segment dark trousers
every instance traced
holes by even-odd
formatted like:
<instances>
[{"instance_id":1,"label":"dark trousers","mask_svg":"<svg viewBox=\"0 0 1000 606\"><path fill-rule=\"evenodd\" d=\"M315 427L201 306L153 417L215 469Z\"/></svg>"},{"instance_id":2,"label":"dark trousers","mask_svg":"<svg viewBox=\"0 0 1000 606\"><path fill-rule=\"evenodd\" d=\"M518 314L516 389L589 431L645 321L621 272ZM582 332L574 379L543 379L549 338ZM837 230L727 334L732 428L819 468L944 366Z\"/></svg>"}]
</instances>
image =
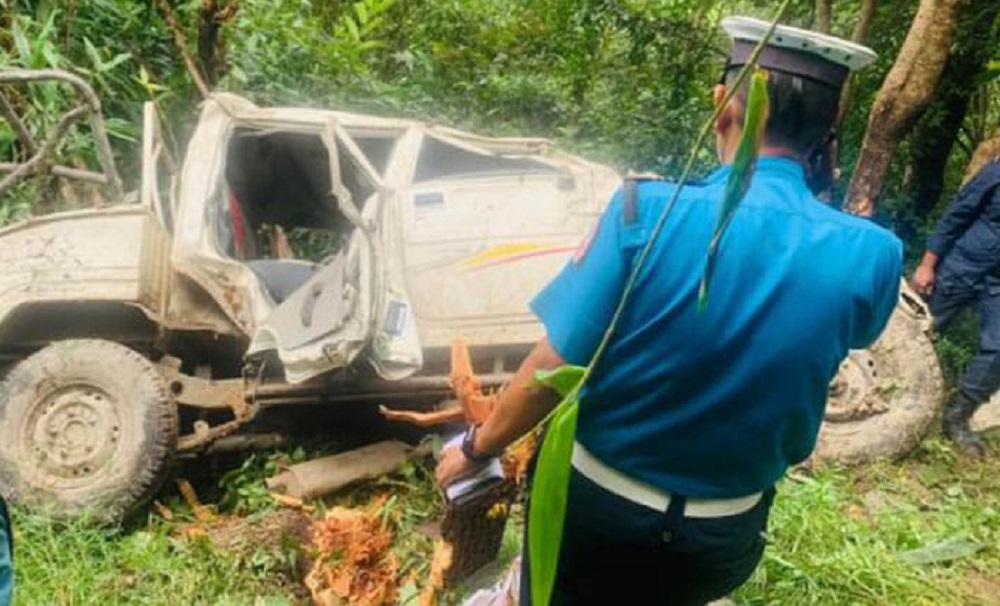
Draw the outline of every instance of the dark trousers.
<instances>
[{"instance_id":1,"label":"dark trousers","mask_svg":"<svg viewBox=\"0 0 1000 606\"><path fill-rule=\"evenodd\" d=\"M987 402L1000 387L1000 279L978 275L950 257L945 257L938 271L937 282L929 304L935 320L935 329L943 328L966 307L975 306L980 316L980 340L978 353L968 365L959 387L961 393L975 403Z\"/></svg>"},{"instance_id":2,"label":"dark trousers","mask_svg":"<svg viewBox=\"0 0 1000 606\"><path fill-rule=\"evenodd\" d=\"M574 470L571 476L566 520L552 605L602 605L635 604L698 606L723 597L743 584L753 573L763 555L767 520L775 490L769 490L755 507L745 513L721 518L686 518L682 516L684 497L674 497L666 513L650 509L605 490ZM530 606L529 555L525 539L519 604Z\"/></svg>"}]
</instances>

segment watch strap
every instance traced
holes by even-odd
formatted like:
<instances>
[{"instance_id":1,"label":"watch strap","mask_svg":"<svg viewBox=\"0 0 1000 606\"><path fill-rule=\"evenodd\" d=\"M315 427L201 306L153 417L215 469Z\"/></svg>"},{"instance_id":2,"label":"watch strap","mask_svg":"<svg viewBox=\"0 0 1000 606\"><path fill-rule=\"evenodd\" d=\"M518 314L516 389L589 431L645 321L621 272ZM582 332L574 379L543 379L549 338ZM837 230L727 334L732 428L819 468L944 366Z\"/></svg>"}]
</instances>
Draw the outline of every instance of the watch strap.
<instances>
[{"instance_id":1,"label":"watch strap","mask_svg":"<svg viewBox=\"0 0 1000 606\"><path fill-rule=\"evenodd\" d=\"M479 426L474 424L466 431L461 444L461 450L464 456L469 460L475 463L486 463L493 457L489 455L484 455L476 453L475 448L475 440Z\"/></svg>"}]
</instances>

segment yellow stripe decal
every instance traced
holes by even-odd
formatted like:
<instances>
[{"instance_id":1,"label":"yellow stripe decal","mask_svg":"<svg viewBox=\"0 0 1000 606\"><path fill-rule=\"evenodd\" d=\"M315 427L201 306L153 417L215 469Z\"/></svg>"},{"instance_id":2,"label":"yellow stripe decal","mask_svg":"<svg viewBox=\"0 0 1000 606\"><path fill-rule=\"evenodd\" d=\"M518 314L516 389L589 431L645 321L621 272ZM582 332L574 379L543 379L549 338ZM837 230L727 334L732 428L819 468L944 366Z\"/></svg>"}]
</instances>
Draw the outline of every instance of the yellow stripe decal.
<instances>
[{"instance_id":1,"label":"yellow stripe decal","mask_svg":"<svg viewBox=\"0 0 1000 606\"><path fill-rule=\"evenodd\" d=\"M545 245L534 243L512 243L493 246L471 257L465 259L462 263L470 268L482 268L519 261L525 259L546 255L567 253L575 251L576 247L557 246Z\"/></svg>"}]
</instances>

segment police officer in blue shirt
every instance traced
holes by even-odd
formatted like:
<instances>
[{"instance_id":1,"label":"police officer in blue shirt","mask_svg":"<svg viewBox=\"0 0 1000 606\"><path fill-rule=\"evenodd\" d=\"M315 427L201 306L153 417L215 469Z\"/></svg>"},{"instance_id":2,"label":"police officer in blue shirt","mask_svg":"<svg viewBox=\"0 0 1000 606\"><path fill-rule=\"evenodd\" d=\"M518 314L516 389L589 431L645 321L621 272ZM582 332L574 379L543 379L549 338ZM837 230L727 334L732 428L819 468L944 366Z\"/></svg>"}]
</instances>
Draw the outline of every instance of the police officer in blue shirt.
<instances>
[{"instance_id":1,"label":"police officer in blue shirt","mask_svg":"<svg viewBox=\"0 0 1000 606\"><path fill-rule=\"evenodd\" d=\"M789 467L806 459L813 449L824 413L828 386L850 349L868 347L881 332L897 302L903 250L898 239L872 222L841 213L819 202L807 186L806 169L815 151L827 143L836 117L840 90L850 70L875 60L874 52L845 41L789 27L780 27L760 58L770 75L771 116L753 181L724 238L717 261L707 312L699 314L696 301L707 249L742 128L746 90L725 108L717 124L717 147L722 166L700 185L685 187L639 276L638 285L609 347L582 394L565 529L553 603L617 604L623 591L657 604L701 604L728 594L751 576L763 553L766 523L777 483ZM446 449L438 468L438 482L445 484L476 470L480 463L535 426L556 403L555 395L532 382L534 372L568 363L586 365L606 329L634 262L675 185L663 182L645 182L615 194L589 243L531 303L547 334L523 362L488 422L468 432L462 448ZM769 25L754 19L728 18L722 24L735 43L722 83L714 90L716 104ZM529 604L529 578L522 576L522 604Z\"/></svg>"},{"instance_id":2,"label":"police officer in blue shirt","mask_svg":"<svg viewBox=\"0 0 1000 606\"><path fill-rule=\"evenodd\" d=\"M917 291L929 297L936 328L943 328L964 308L977 305L981 320L979 350L968 366L955 396L946 406L943 415L943 431L962 451L975 457L985 454L985 443L969 428L969 420L980 405L989 400L1000 387L1000 158L986 164L959 192L938 224L930 240L924 257L914 276L914 286Z\"/></svg>"}]
</instances>

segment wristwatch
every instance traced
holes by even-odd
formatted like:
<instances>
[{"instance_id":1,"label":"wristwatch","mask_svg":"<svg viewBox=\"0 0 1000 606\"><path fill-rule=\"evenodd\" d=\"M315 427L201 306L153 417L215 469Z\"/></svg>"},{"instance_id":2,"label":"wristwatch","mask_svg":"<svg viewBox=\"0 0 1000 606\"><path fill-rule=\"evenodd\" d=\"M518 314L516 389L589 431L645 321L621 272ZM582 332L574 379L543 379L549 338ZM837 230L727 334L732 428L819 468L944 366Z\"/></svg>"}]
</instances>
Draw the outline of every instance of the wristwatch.
<instances>
[{"instance_id":1,"label":"wristwatch","mask_svg":"<svg viewBox=\"0 0 1000 606\"><path fill-rule=\"evenodd\" d=\"M487 462L494 457L488 455L483 455L475 453L475 440L479 426L473 424L465 433L461 445L461 451L466 458L474 463L482 464Z\"/></svg>"}]
</instances>

